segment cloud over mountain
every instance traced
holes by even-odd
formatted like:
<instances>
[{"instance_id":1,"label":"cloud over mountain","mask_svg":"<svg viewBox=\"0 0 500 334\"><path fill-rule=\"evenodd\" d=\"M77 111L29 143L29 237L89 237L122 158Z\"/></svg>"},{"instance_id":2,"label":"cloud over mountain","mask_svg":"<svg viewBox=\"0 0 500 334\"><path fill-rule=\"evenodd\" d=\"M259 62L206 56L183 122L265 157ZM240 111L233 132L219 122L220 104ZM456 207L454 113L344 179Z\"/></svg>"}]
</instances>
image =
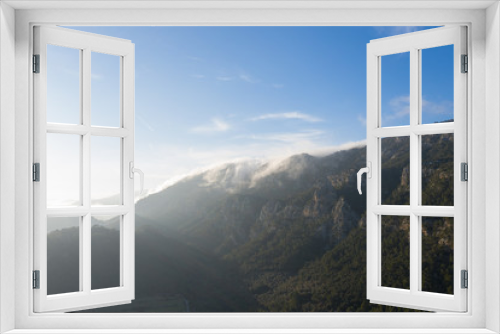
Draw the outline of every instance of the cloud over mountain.
<instances>
[{"instance_id":1,"label":"cloud over mountain","mask_svg":"<svg viewBox=\"0 0 500 334\"><path fill-rule=\"evenodd\" d=\"M296 111L279 113L274 113L264 114L250 119L253 121L268 120L276 119L274 120L280 120L293 119L300 120L311 123L322 122L323 120L319 118L312 115Z\"/></svg>"}]
</instances>

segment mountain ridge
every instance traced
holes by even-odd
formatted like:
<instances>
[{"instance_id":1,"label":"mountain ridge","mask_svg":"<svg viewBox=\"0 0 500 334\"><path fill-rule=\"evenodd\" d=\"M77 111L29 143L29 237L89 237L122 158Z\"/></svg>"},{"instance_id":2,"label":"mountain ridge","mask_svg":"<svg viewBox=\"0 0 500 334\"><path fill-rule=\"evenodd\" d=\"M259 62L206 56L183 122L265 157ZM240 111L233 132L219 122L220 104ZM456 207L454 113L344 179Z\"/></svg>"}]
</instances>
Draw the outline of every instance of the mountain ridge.
<instances>
[{"instance_id":1,"label":"mountain ridge","mask_svg":"<svg viewBox=\"0 0 500 334\"><path fill-rule=\"evenodd\" d=\"M396 308L370 304L365 297L366 257L366 198L358 194L356 188L356 172L366 164L366 147L356 147L319 157L306 154L294 155L275 164L231 163L187 177L161 191L136 202L136 300L130 305L93 310L88 312L244 312L272 311L277 312L304 311L403 311ZM452 159L453 137L448 134L423 137L423 171L424 199L437 205L449 202L453 178ZM424 228L426 252L440 254L436 260L425 258L423 265L425 273L424 286L448 293L453 273L449 264L452 259L452 221L440 220ZM406 201L409 191L409 145L405 139L386 138L382 142L382 192L385 203L401 204ZM385 255L384 267L398 276L386 278L386 284L405 280L408 264L404 253L407 248L407 225L404 220L384 220L383 229L388 245L404 250L401 254ZM57 242L62 242L61 232Z\"/></svg>"}]
</instances>

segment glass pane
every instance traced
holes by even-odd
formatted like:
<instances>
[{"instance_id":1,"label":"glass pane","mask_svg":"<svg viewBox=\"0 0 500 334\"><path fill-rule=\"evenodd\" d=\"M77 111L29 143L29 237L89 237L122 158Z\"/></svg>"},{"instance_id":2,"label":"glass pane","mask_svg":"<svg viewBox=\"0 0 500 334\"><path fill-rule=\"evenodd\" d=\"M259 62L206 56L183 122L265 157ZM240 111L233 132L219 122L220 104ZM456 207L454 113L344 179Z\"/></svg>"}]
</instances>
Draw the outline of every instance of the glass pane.
<instances>
[{"instance_id":1,"label":"glass pane","mask_svg":"<svg viewBox=\"0 0 500 334\"><path fill-rule=\"evenodd\" d=\"M454 61L453 57L454 49L453 45L432 48L421 50L422 84L422 124L446 122L454 121Z\"/></svg>"},{"instance_id":2,"label":"glass pane","mask_svg":"<svg viewBox=\"0 0 500 334\"><path fill-rule=\"evenodd\" d=\"M382 264L381 268L382 272L382 286L405 289L410 289L410 276L409 272L410 258L409 252L410 246L410 221L408 216L381 216L382 232Z\"/></svg>"},{"instance_id":3,"label":"glass pane","mask_svg":"<svg viewBox=\"0 0 500 334\"><path fill-rule=\"evenodd\" d=\"M56 294L74 292L80 291L80 282L79 278L80 272L80 217L49 217L47 220L47 294L51 295Z\"/></svg>"},{"instance_id":4,"label":"glass pane","mask_svg":"<svg viewBox=\"0 0 500 334\"><path fill-rule=\"evenodd\" d=\"M51 207L58 206L75 206L80 205L80 158L81 136L77 135L63 134L55 134L49 133L47 136L47 206Z\"/></svg>"},{"instance_id":5,"label":"glass pane","mask_svg":"<svg viewBox=\"0 0 500 334\"><path fill-rule=\"evenodd\" d=\"M121 247L120 242L121 216L92 216L91 248L91 268L92 272L91 283L91 289L98 289L116 287L120 287L120 251Z\"/></svg>"},{"instance_id":6,"label":"glass pane","mask_svg":"<svg viewBox=\"0 0 500 334\"><path fill-rule=\"evenodd\" d=\"M421 136L422 148L422 205L445 206L454 206L454 138L453 134L438 134L436 135L429 135Z\"/></svg>"},{"instance_id":7,"label":"glass pane","mask_svg":"<svg viewBox=\"0 0 500 334\"><path fill-rule=\"evenodd\" d=\"M453 218L444 218L422 217L422 291L450 294L454 293L453 283L454 271L454 223Z\"/></svg>"},{"instance_id":8,"label":"glass pane","mask_svg":"<svg viewBox=\"0 0 500 334\"><path fill-rule=\"evenodd\" d=\"M80 124L80 56L81 52L79 49L75 49L51 45L47 45L47 122L57 123Z\"/></svg>"},{"instance_id":9,"label":"glass pane","mask_svg":"<svg viewBox=\"0 0 500 334\"><path fill-rule=\"evenodd\" d=\"M91 205L118 205L122 204L121 195L121 138L109 137L93 136L91 140Z\"/></svg>"},{"instance_id":10,"label":"glass pane","mask_svg":"<svg viewBox=\"0 0 500 334\"><path fill-rule=\"evenodd\" d=\"M382 127L410 125L410 110L409 106L410 86L410 57L409 52L394 54L381 57L381 117Z\"/></svg>"},{"instance_id":11,"label":"glass pane","mask_svg":"<svg viewBox=\"0 0 500 334\"><path fill-rule=\"evenodd\" d=\"M391 137L381 139L382 163L382 177L381 181L382 195L382 205L409 205L410 189L410 159L409 161L410 146L409 137Z\"/></svg>"},{"instance_id":12,"label":"glass pane","mask_svg":"<svg viewBox=\"0 0 500 334\"><path fill-rule=\"evenodd\" d=\"M120 72L120 56L109 55L95 52L91 53L91 94L92 98L91 105L91 124L97 126L120 127L120 83L121 79Z\"/></svg>"}]
</instances>

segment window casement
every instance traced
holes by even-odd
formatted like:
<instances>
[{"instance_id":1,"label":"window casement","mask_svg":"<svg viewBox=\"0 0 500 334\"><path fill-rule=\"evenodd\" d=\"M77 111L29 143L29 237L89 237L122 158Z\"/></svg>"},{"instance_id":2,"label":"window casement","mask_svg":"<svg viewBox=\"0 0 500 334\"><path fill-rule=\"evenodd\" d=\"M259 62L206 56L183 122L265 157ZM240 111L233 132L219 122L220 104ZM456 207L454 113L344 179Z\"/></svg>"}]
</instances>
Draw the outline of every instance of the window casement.
<instances>
[{"instance_id":1,"label":"window casement","mask_svg":"<svg viewBox=\"0 0 500 334\"><path fill-rule=\"evenodd\" d=\"M37 174L34 178L34 312L71 311L127 303L134 299L134 217L135 213L133 169L134 153L134 45L130 41L54 27L36 26L34 32L34 160ZM115 57L120 81L116 84L118 93L115 97L119 112L114 113L116 127L98 126L99 122L93 121L93 106L91 92L97 95L90 85L94 76L92 65L93 56L104 55ZM116 251L117 271L116 284L98 288L92 282L92 257L107 255L94 253L99 249L92 249L95 217L115 217L115 228L120 239L120 249ZM74 224L74 253L68 252L67 256L73 265L73 285L62 290L50 289L48 242L49 224ZM95 154L103 140L115 141L112 154L120 161L114 161L119 179L117 183L118 193L114 205L97 205L93 201L93 188L96 184L95 179L103 170L98 160L103 158L103 154ZM68 73L76 80L74 102L70 105L61 92L49 84L48 76L57 71L57 63L49 58L54 56L53 48L73 53L77 62L73 73ZM57 118L48 119L47 115L55 112L49 108L60 108L62 115L67 115L74 111L75 118L73 124L67 124L64 116L59 123ZM60 203L54 201L53 194L60 200L68 199L67 189L75 189L71 203ZM47 104L47 94L49 89L55 90L52 94L63 101ZM62 143L68 144L64 150L52 147ZM64 267L57 274L72 275ZM68 169L74 169L69 175L65 174ZM69 110L71 106L76 106L74 110Z\"/></svg>"},{"instance_id":2,"label":"window casement","mask_svg":"<svg viewBox=\"0 0 500 334\"><path fill-rule=\"evenodd\" d=\"M467 184L461 174L463 164L467 164L467 131L466 118L467 96L467 63L462 63L466 58L466 27L454 26L438 28L371 41L367 46L367 167L363 171L367 171L367 298L373 303L425 310L467 312L467 289L461 284L467 269ZM425 51L441 47L452 47L453 79L453 119L438 123L428 123L423 117L425 102L422 92L423 55L433 57ZM435 224L439 221L452 226L452 248L453 281L451 292L437 293L423 287L423 263L424 259L423 240L425 234L423 225ZM423 164L427 163L422 155L423 147L431 136L440 136L441 140L453 140L452 201L445 202L438 200L431 202L423 199ZM384 127L383 98L384 57L409 54L409 82L400 82L409 87L409 125ZM384 179L387 175L383 170L382 145L392 141L409 148L409 194L402 193L400 198L389 200L383 197ZM386 272L395 269L384 266L384 254L387 250L384 245L384 226L386 220L395 222L409 240L409 248L407 256L409 263L408 277L399 276L392 283L386 280L396 273ZM388 252L405 252L400 249L393 249ZM429 162L436 164L440 160ZM406 280L409 284L401 283Z\"/></svg>"}]
</instances>

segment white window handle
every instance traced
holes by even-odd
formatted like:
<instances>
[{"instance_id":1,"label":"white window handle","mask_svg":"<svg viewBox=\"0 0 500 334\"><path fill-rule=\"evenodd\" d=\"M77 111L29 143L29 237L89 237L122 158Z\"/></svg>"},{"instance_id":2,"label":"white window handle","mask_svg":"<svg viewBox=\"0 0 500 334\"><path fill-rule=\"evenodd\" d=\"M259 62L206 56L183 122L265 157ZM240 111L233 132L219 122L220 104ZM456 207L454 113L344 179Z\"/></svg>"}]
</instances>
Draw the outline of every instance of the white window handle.
<instances>
[{"instance_id":1,"label":"white window handle","mask_svg":"<svg viewBox=\"0 0 500 334\"><path fill-rule=\"evenodd\" d=\"M363 173L367 173L367 178L371 178L371 162L367 162L367 167L363 168L360 169L357 173L357 189L360 195L362 194L361 185L361 178Z\"/></svg>"},{"instance_id":2,"label":"white window handle","mask_svg":"<svg viewBox=\"0 0 500 334\"><path fill-rule=\"evenodd\" d=\"M140 169L134 168L134 163L132 160L129 164L129 175L131 179L134 179L134 173L139 173L140 177L140 195L142 195L144 191L144 174Z\"/></svg>"}]
</instances>

